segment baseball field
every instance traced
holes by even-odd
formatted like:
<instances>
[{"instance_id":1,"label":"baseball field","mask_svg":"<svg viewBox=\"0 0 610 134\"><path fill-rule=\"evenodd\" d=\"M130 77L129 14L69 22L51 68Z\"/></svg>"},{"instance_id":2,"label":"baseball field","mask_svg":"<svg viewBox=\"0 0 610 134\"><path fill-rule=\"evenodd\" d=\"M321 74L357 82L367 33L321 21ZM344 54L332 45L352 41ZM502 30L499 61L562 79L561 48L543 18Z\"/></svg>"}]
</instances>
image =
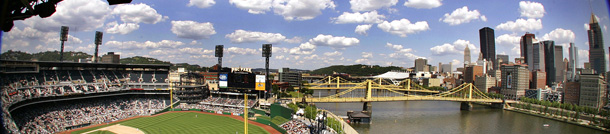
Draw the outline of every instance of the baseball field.
<instances>
[{"instance_id":1,"label":"baseball field","mask_svg":"<svg viewBox=\"0 0 610 134\"><path fill-rule=\"evenodd\" d=\"M158 115L145 117L138 117L105 124L88 127L70 131L63 133L80 134L157 134L170 134L174 133L187 134L206 134L204 133L215 134L219 133L228 134L237 134L235 133L243 134L244 124L239 116L224 115L200 112L188 112L169 112ZM248 133L257 134L279 133L271 127L249 120Z\"/></svg>"}]
</instances>

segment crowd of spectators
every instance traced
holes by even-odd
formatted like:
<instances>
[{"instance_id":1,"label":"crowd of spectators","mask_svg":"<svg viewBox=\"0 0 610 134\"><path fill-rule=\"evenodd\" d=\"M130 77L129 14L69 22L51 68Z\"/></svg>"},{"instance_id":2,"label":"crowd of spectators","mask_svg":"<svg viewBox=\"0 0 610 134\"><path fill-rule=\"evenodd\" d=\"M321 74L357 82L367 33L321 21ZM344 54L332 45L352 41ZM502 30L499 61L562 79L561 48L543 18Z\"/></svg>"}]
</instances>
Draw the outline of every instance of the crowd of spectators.
<instances>
[{"instance_id":1,"label":"crowd of spectators","mask_svg":"<svg viewBox=\"0 0 610 134\"><path fill-rule=\"evenodd\" d=\"M211 96L196 104L183 104L178 106L178 108L187 109L195 109L208 110L223 113L221 112L225 112L237 114L243 114L244 100L242 99L234 99L230 98L214 97ZM249 100L248 103L248 107L250 108L254 107L257 102L257 100Z\"/></svg>"},{"instance_id":2,"label":"crowd of spectators","mask_svg":"<svg viewBox=\"0 0 610 134\"><path fill-rule=\"evenodd\" d=\"M111 122L130 117L142 115L149 115L161 110L169 105L169 101L161 97L131 97L133 98L125 97L121 98L117 97L110 97L106 98L99 98L84 100L74 100L66 102L60 102L36 106L35 110L26 108L22 108L23 110L13 112L12 116L16 125L19 127L19 132L24 133L54 133L64 131L73 126L95 124Z\"/></svg>"},{"instance_id":3,"label":"crowd of spectators","mask_svg":"<svg viewBox=\"0 0 610 134\"><path fill-rule=\"evenodd\" d=\"M243 98L234 98L236 99L231 98L227 98L210 96L202 101L201 104L217 105L228 106L238 107L242 107L244 106L244 102ZM256 104L258 102L255 100L250 100L252 101L248 101L248 106L250 107Z\"/></svg>"},{"instance_id":4,"label":"crowd of spectators","mask_svg":"<svg viewBox=\"0 0 610 134\"><path fill-rule=\"evenodd\" d=\"M208 110L213 111L217 113L229 113L238 114L240 115L244 113L244 111L243 107L232 107L215 105L201 104L184 104L180 105L176 108L183 109L198 109L206 111Z\"/></svg>"},{"instance_id":5,"label":"crowd of spectators","mask_svg":"<svg viewBox=\"0 0 610 134\"><path fill-rule=\"evenodd\" d=\"M309 132L309 130L306 124L300 120L296 119L293 119L279 126L282 128L288 132L286 133L293 134L308 134Z\"/></svg>"}]
</instances>

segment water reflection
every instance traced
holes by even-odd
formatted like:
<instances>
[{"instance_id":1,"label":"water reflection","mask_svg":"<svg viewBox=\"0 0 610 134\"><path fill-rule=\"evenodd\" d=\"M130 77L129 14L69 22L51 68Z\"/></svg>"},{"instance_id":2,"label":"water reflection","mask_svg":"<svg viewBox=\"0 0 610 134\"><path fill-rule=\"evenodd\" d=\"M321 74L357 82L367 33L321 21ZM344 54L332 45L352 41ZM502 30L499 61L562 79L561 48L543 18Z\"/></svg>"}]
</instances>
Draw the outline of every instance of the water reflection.
<instances>
[{"instance_id":1,"label":"water reflection","mask_svg":"<svg viewBox=\"0 0 610 134\"><path fill-rule=\"evenodd\" d=\"M484 106L474 105L473 111L460 111L460 102L434 101L399 101L395 102L373 102L372 124L353 124L352 126L359 132L363 134L404 133L439 133L450 134L454 133L475 134L487 134L491 133L496 134L529 133L555 133L564 134L573 133L600 134L605 132L566 123L548 119L497 109L489 109ZM362 110L363 103L318 103L317 106L331 111L336 114L345 116L347 110ZM548 127L542 126L549 123Z\"/></svg>"}]
</instances>

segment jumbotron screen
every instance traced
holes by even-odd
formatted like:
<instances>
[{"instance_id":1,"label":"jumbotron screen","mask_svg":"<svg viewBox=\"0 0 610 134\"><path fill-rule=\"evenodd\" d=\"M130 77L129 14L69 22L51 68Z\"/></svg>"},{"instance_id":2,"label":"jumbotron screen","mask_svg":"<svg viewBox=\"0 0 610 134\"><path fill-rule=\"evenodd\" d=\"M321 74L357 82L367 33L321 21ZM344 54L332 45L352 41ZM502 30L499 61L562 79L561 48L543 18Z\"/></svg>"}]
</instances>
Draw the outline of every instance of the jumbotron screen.
<instances>
[{"instance_id":1,"label":"jumbotron screen","mask_svg":"<svg viewBox=\"0 0 610 134\"><path fill-rule=\"evenodd\" d=\"M254 89L255 87L255 76L257 76L253 73L243 72L234 72L228 74L228 84L229 88L250 88Z\"/></svg>"}]
</instances>

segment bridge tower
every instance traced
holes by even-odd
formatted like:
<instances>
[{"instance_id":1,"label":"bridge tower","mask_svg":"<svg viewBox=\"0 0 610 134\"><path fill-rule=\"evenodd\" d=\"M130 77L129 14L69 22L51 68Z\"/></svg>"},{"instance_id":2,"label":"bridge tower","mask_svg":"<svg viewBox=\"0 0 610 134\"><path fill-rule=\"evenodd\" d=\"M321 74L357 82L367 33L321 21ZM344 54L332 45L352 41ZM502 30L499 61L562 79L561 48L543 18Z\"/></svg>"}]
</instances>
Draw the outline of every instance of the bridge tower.
<instances>
[{"instance_id":1,"label":"bridge tower","mask_svg":"<svg viewBox=\"0 0 610 134\"><path fill-rule=\"evenodd\" d=\"M372 97L372 82L371 80L367 80L366 94L365 99L366 100L370 100ZM369 101L365 101L363 105L363 111L366 111L372 115L372 102Z\"/></svg>"},{"instance_id":2,"label":"bridge tower","mask_svg":"<svg viewBox=\"0 0 610 134\"><path fill-rule=\"evenodd\" d=\"M463 110L472 110L473 106L471 102L461 102L460 109ZM472 83L470 83L466 86L468 86L468 91L469 89L467 96L469 101L470 100L472 99L472 95L473 87ZM463 97L466 98L466 96Z\"/></svg>"}]
</instances>

